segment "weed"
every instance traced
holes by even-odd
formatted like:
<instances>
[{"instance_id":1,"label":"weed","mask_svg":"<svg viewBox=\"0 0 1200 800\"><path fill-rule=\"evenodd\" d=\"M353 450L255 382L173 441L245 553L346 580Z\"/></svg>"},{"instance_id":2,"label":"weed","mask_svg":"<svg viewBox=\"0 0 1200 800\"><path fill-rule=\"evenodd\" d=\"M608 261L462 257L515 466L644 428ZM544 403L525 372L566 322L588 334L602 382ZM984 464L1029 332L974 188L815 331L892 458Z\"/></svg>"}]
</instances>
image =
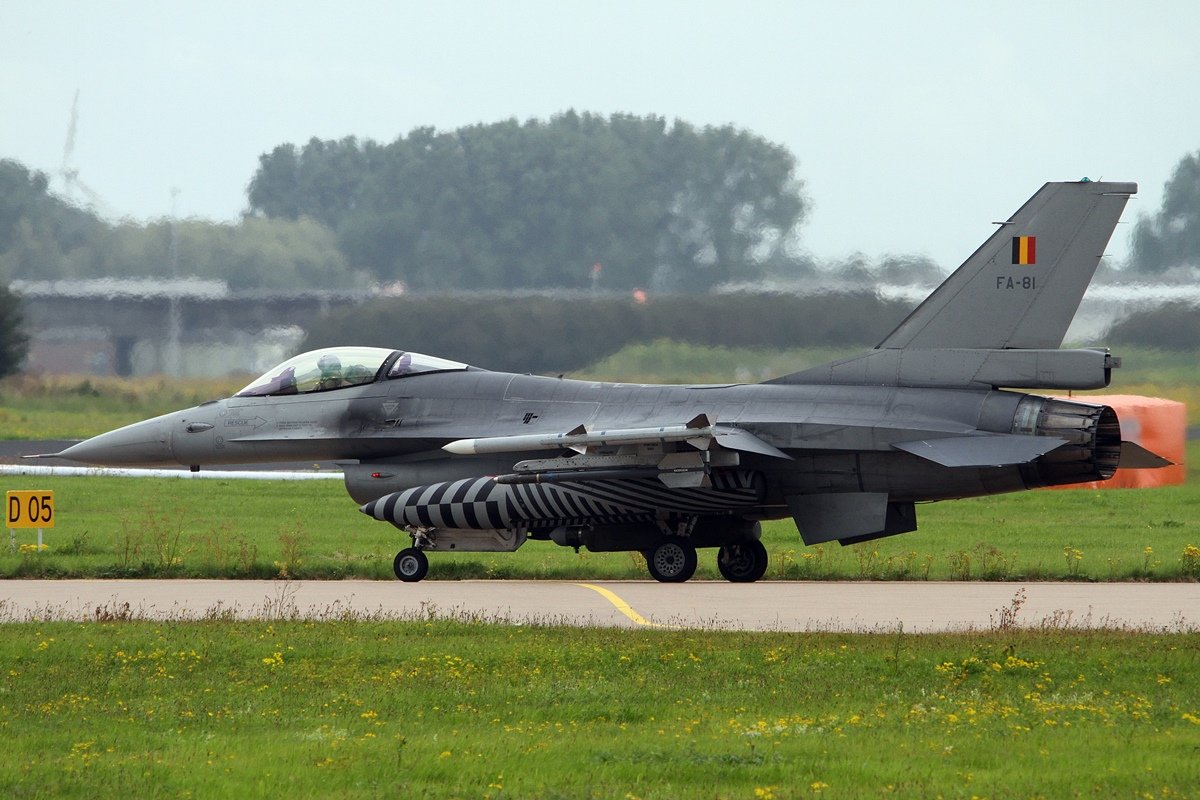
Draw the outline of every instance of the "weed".
<instances>
[{"instance_id":1,"label":"weed","mask_svg":"<svg viewBox=\"0 0 1200 800\"><path fill-rule=\"evenodd\" d=\"M114 601L95 608L93 619L97 622L127 622L132 620L134 616L129 602L118 604Z\"/></svg>"},{"instance_id":2,"label":"weed","mask_svg":"<svg viewBox=\"0 0 1200 800\"><path fill-rule=\"evenodd\" d=\"M290 577L301 564L308 544L307 539L302 530L301 524L297 521L293 527L283 529L279 532L278 539L280 546L280 559L274 562L274 566L279 570L279 577L285 579Z\"/></svg>"},{"instance_id":3,"label":"weed","mask_svg":"<svg viewBox=\"0 0 1200 800\"><path fill-rule=\"evenodd\" d=\"M142 527L134 524L127 513L122 513L119 530L115 542L115 550L119 567L125 573L141 560L145 536Z\"/></svg>"},{"instance_id":4,"label":"weed","mask_svg":"<svg viewBox=\"0 0 1200 800\"><path fill-rule=\"evenodd\" d=\"M244 536L237 536L234 540L234 544L236 548L236 557L239 570L242 575L249 575L254 572L257 564L258 552L258 545Z\"/></svg>"},{"instance_id":5,"label":"weed","mask_svg":"<svg viewBox=\"0 0 1200 800\"><path fill-rule=\"evenodd\" d=\"M878 577L879 557L879 551L870 546L864 544L855 547L855 553L858 563L858 578L866 580L873 580Z\"/></svg>"},{"instance_id":6,"label":"weed","mask_svg":"<svg viewBox=\"0 0 1200 800\"><path fill-rule=\"evenodd\" d=\"M1161 564L1161 560L1155 559L1152 546L1147 545L1143 551L1142 574L1149 577Z\"/></svg>"},{"instance_id":7,"label":"weed","mask_svg":"<svg viewBox=\"0 0 1200 800\"><path fill-rule=\"evenodd\" d=\"M1007 605L998 610L998 616L992 619L992 625L996 630L1007 631L1015 628L1020 611L1027 599L1026 591L1023 586L1016 592Z\"/></svg>"},{"instance_id":8,"label":"weed","mask_svg":"<svg viewBox=\"0 0 1200 800\"><path fill-rule=\"evenodd\" d=\"M183 548L184 540L183 536L184 524L181 516L146 509L146 523L153 552L156 559L155 564L162 572L169 572L182 565L184 556L192 552L192 548Z\"/></svg>"},{"instance_id":9,"label":"weed","mask_svg":"<svg viewBox=\"0 0 1200 800\"><path fill-rule=\"evenodd\" d=\"M210 529L208 533L200 535L198 539L202 558L205 562L214 565L219 573L224 573L229 565L233 554L230 549L230 543L232 539L232 524L226 520Z\"/></svg>"},{"instance_id":10,"label":"weed","mask_svg":"<svg viewBox=\"0 0 1200 800\"><path fill-rule=\"evenodd\" d=\"M949 567L951 580L957 580L966 581L971 579L972 555L968 550L958 550L947 555L947 559Z\"/></svg>"},{"instance_id":11,"label":"weed","mask_svg":"<svg viewBox=\"0 0 1200 800\"><path fill-rule=\"evenodd\" d=\"M975 548L975 554L978 560L980 576L983 580L1002 580L1008 577L1012 559L995 546L980 541Z\"/></svg>"},{"instance_id":12,"label":"weed","mask_svg":"<svg viewBox=\"0 0 1200 800\"><path fill-rule=\"evenodd\" d=\"M60 548L59 552L65 555L83 555L92 552L87 543L88 531L84 530L82 533L72 536L70 542Z\"/></svg>"},{"instance_id":13,"label":"weed","mask_svg":"<svg viewBox=\"0 0 1200 800\"><path fill-rule=\"evenodd\" d=\"M1080 576L1080 572L1084 554L1082 550L1068 543L1063 549L1063 553L1066 563L1066 572L1068 577L1072 579L1076 579Z\"/></svg>"},{"instance_id":14,"label":"weed","mask_svg":"<svg viewBox=\"0 0 1200 800\"><path fill-rule=\"evenodd\" d=\"M825 564L827 552L824 545L815 545L802 554L802 560L804 567L804 577L817 578L823 577L826 573L826 568Z\"/></svg>"},{"instance_id":15,"label":"weed","mask_svg":"<svg viewBox=\"0 0 1200 800\"><path fill-rule=\"evenodd\" d=\"M908 551L903 554L889 555L885 561L883 571L890 579L901 580L912 578L914 574L914 568L917 562L918 554L914 551Z\"/></svg>"},{"instance_id":16,"label":"weed","mask_svg":"<svg viewBox=\"0 0 1200 800\"><path fill-rule=\"evenodd\" d=\"M1185 546L1182 554L1180 558L1182 571L1184 575L1192 578L1200 578L1200 548L1190 543Z\"/></svg>"}]
</instances>

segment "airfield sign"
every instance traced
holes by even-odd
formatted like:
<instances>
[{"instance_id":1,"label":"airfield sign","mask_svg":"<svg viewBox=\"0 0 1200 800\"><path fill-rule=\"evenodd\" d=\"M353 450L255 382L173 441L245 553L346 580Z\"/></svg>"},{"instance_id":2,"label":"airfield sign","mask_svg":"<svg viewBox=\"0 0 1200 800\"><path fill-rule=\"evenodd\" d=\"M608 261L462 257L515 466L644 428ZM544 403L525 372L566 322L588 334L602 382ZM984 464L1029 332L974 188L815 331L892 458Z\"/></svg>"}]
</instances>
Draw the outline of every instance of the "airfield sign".
<instances>
[{"instance_id":1,"label":"airfield sign","mask_svg":"<svg viewBox=\"0 0 1200 800\"><path fill-rule=\"evenodd\" d=\"M10 530L10 550L16 552L15 528L36 528L38 532L37 553L43 550L42 529L54 527L55 519L54 494L52 490L41 490L25 491L9 490L7 494L6 502L7 526Z\"/></svg>"},{"instance_id":2,"label":"airfield sign","mask_svg":"<svg viewBox=\"0 0 1200 800\"><path fill-rule=\"evenodd\" d=\"M54 493L49 490L38 490L36 491L7 491L7 528L54 528Z\"/></svg>"}]
</instances>

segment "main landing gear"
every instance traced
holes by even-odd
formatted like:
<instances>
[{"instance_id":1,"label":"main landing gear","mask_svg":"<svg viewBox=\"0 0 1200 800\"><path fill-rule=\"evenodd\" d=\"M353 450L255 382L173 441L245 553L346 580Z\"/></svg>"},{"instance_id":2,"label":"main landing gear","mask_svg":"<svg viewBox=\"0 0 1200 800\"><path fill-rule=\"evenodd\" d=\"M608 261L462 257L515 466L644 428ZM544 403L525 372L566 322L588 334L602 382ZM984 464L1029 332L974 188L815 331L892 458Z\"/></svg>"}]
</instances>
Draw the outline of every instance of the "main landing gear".
<instances>
[{"instance_id":1,"label":"main landing gear","mask_svg":"<svg viewBox=\"0 0 1200 800\"><path fill-rule=\"evenodd\" d=\"M768 562L768 556L765 546L758 539L749 539L722 546L718 551L717 566L722 576L731 582L755 582L764 575Z\"/></svg>"},{"instance_id":2,"label":"main landing gear","mask_svg":"<svg viewBox=\"0 0 1200 800\"><path fill-rule=\"evenodd\" d=\"M681 541L667 540L660 543L654 548L644 552L650 574L657 581L669 583L685 582L695 574L698 560L696 550L691 544Z\"/></svg>"},{"instance_id":3,"label":"main landing gear","mask_svg":"<svg viewBox=\"0 0 1200 800\"><path fill-rule=\"evenodd\" d=\"M754 582L762 578L768 565L768 555L765 547L758 539L746 539L724 545L718 549L717 565L722 577L731 582ZM693 576L697 567L697 550L688 542L668 539L658 544L655 548L642 552L646 559L649 573L657 581L668 583L685 582Z\"/></svg>"}]
</instances>

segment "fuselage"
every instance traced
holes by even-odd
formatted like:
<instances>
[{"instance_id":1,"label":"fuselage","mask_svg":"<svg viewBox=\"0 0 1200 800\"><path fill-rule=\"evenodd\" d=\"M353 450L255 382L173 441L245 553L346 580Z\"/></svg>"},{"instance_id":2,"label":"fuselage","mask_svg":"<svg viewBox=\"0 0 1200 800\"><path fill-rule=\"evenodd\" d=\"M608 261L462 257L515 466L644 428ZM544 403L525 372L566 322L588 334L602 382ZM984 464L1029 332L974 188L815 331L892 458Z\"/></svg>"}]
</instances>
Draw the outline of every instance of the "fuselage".
<instances>
[{"instance_id":1,"label":"fuselage","mask_svg":"<svg viewBox=\"0 0 1200 800\"><path fill-rule=\"evenodd\" d=\"M786 495L834 492L885 492L898 501L943 499L1017 490L1042 483L1025 468L1010 465L969 470L945 468L894 448L896 443L985 432L1011 434L1024 394L1006 391L879 386L774 384L682 385L627 384L510 374L467 368L376 379L370 383L305 394L231 397L152 419L90 439L62 453L73 460L107 464L196 466L308 460L358 460L370 471L348 469L348 488L359 503L416 484L509 471L516 456L456 456L440 448L460 439L562 433L575 428L635 428L677 425L703 413L722 425L744 429L792 457L788 460L741 452L741 465L765 475L767 490L760 516L786 516ZM380 463L388 466L388 477L365 479Z\"/></svg>"}]
</instances>

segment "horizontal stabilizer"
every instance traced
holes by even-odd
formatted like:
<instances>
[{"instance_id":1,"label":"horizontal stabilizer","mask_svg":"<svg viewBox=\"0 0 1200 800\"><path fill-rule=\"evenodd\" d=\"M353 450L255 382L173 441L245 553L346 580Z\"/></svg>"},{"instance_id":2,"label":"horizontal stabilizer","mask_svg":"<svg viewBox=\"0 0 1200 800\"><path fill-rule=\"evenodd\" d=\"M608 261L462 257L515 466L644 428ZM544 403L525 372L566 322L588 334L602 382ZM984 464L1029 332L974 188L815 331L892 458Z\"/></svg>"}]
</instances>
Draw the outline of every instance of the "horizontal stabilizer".
<instances>
[{"instance_id":1,"label":"horizontal stabilizer","mask_svg":"<svg viewBox=\"0 0 1200 800\"><path fill-rule=\"evenodd\" d=\"M895 448L947 467L974 467L1003 466L1027 463L1065 444L1066 440L1057 437L1008 434L937 438L892 444Z\"/></svg>"},{"instance_id":2,"label":"horizontal stabilizer","mask_svg":"<svg viewBox=\"0 0 1200 800\"><path fill-rule=\"evenodd\" d=\"M1124 469L1155 469L1172 466L1173 462L1151 451L1132 441L1121 441L1119 468Z\"/></svg>"}]
</instances>

